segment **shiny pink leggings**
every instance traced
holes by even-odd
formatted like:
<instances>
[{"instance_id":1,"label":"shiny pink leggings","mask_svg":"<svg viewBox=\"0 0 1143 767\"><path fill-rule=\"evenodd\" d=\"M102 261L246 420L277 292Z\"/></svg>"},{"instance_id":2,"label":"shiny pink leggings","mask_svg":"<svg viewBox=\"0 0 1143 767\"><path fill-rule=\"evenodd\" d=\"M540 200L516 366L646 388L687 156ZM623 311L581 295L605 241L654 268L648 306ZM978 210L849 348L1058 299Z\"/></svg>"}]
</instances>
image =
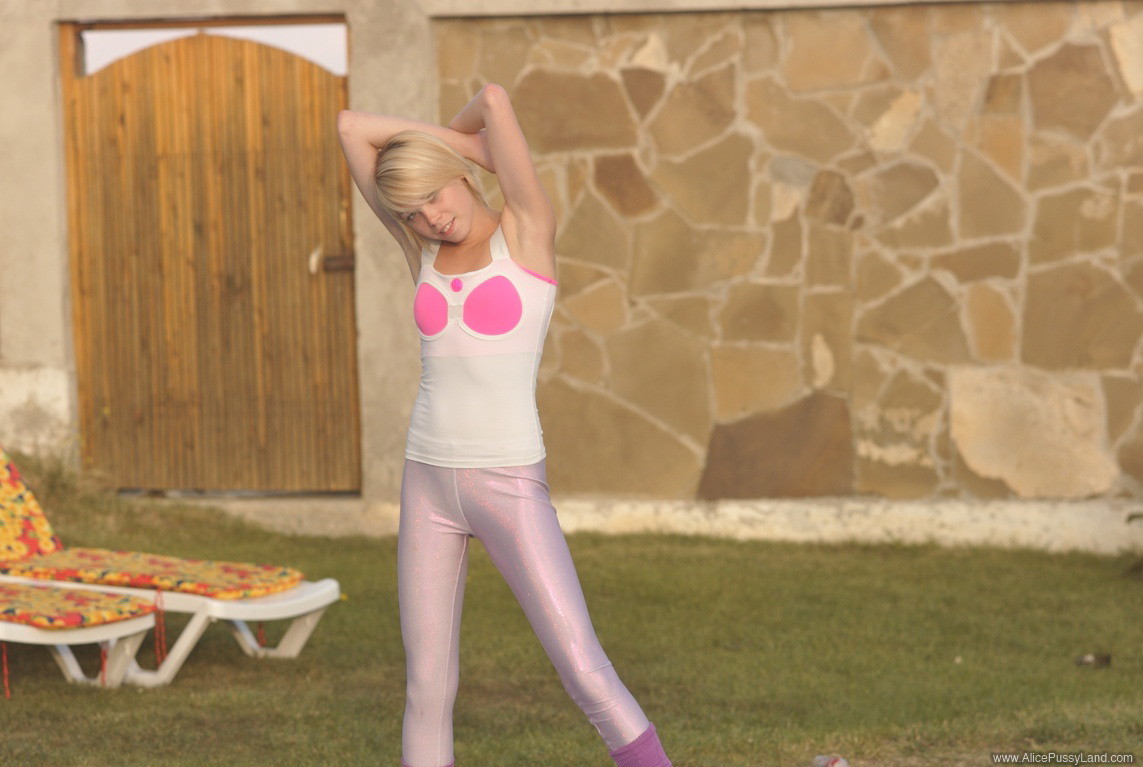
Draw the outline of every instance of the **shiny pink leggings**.
<instances>
[{"instance_id":1,"label":"shiny pink leggings","mask_svg":"<svg viewBox=\"0 0 1143 767\"><path fill-rule=\"evenodd\" d=\"M452 711L458 685L459 633L470 537L479 538L516 597L569 694L593 724L611 750L631 743L650 727L647 717L618 677L596 637L570 553L550 500L544 460L530 466L487 468L452 468L436 466L406 459L402 483L398 559L398 580L401 626L407 662L407 695L403 726L403 760L411 767L439 767L453 762Z\"/></svg>"}]
</instances>

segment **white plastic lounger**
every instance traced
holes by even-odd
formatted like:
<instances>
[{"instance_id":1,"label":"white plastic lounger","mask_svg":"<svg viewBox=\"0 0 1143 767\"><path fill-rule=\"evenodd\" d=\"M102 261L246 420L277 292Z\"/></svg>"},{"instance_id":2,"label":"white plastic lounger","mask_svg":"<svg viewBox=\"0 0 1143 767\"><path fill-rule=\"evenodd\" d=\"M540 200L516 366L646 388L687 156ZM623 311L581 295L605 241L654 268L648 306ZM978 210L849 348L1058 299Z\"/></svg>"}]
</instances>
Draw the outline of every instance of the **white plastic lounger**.
<instances>
[{"instance_id":1,"label":"white plastic lounger","mask_svg":"<svg viewBox=\"0 0 1143 767\"><path fill-rule=\"evenodd\" d=\"M111 593L57 588L53 586L5 583L0 586L0 642L47 646L68 682L115 688L120 685L135 666L135 656L146 634L156 625L151 602ZM100 671L92 676L85 675L70 647L83 644L103 644L106 649Z\"/></svg>"},{"instance_id":2,"label":"white plastic lounger","mask_svg":"<svg viewBox=\"0 0 1143 767\"><path fill-rule=\"evenodd\" d=\"M244 652L250 657L287 659L297 657L307 642L328 606L340 599L339 583L332 578L315 582L303 581L290 590L262 597L228 600L168 591L161 592L161 608L163 612L189 614L191 618L156 669L147 671L139 666L132 650L125 679L128 684L149 687L166 685L172 681L209 625L217 621L225 621ZM70 582L36 582L61 588L96 591L126 595L153 602L158 594L155 590ZM276 647L263 647L248 626L248 622L292 619L292 621ZM28 579L0 574L0 583L31 583ZM70 657L72 652L67 647L55 647L57 653Z\"/></svg>"},{"instance_id":3,"label":"white plastic lounger","mask_svg":"<svg viewBox=\"0 0 1143 767\"><path fill-rule=\"evenodd\" d=\"M298 656L328 606L340 598L340 586L334 578L307 582L299 570L282 566L181 558L149 553L64 546L8 456L0 448L0 583L41 583L60 588L109 592L141 599L160 611L189 614L192 618L155 671L145 671L132 661L126 675L127 682L144 686L158 686L171 682L210 623L220 620L227 622L243 650L252 657L291 658ZM248 627L247 621L293 620L277 647L263 648ZM160 651L165 644L165 625L159 617Z\"/></svg>"}]
</instances>

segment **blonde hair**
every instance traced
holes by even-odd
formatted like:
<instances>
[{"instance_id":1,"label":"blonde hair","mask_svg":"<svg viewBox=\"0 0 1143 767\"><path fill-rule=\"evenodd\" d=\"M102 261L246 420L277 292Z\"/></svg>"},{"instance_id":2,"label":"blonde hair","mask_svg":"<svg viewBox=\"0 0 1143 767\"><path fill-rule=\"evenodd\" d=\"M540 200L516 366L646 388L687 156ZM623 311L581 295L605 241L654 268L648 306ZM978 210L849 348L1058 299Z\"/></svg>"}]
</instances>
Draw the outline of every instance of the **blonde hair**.
<instances>
[{"instance_id":1,"label":"blonde hair","mask_svg":"<svg viewBox=\"0 0 1143 767\"><path fill-rule=\"evenodd\" d=\"M462 180L479 203L487 206L479 180L472 165L444 141L430 134L414 130L407 130L394 135L378 153L374 169L374 179L379 202L394 218L411 241L423 249L430 242L413 230L404 219L406 215L419 207L435 193L458 178Z\"/></svg>"}]
</instances>

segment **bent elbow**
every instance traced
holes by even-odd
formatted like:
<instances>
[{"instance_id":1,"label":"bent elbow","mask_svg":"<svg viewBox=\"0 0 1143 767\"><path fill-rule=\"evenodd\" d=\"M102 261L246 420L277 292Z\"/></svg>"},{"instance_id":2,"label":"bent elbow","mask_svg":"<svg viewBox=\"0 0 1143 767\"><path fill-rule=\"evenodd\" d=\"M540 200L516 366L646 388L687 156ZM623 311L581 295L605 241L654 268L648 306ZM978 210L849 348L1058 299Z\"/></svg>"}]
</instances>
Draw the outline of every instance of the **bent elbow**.
<instances>
[{"instance_id":1,"label":"bent elbow","mask_svg":"<svg viewBox=\"0 0 1143 767\"><path fill-rule=\"evenodd\" d=\"M488 83L482 89L482 97L485 107L491 110L506 108L511 108L508 94L505 88L498 84L494 83Z\"/></svg>"},{"instance_id":2,"label":"bent elbow","mask_svg":"<svg viewBox=\"0 0 1143 767\"><path fill-rule=\"evenodd\" d=\"M338 113L336 124L339 135L345 135L351 132L354 119L354 114L351 110L345 109Z\"/></svg>"}]
</instances>

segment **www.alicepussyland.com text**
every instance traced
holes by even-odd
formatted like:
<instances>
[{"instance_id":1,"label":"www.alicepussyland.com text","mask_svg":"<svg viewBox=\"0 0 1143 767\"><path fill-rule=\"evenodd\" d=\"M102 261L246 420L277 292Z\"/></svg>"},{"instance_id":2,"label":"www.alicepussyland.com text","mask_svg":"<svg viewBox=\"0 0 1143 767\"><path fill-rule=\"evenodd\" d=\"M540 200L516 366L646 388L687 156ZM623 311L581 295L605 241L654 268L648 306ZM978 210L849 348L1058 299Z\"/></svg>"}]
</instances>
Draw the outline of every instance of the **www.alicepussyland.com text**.
<instances>
[{"instance_id":1,"label":"www.alicepussyland.com text","mask_svg":"<svg viewBox=\"0 0 1143 767\"><path fill-rule=\"evenodd\" d=\"M1113 753L1109 752L1093 753L1080 752L1028 751L1029 752L995 753L991 755L993 764L1037 764L1060 765L1117 764L1135 764L1135 756L1130 753Z\"/></svg>"}]
</instances>

